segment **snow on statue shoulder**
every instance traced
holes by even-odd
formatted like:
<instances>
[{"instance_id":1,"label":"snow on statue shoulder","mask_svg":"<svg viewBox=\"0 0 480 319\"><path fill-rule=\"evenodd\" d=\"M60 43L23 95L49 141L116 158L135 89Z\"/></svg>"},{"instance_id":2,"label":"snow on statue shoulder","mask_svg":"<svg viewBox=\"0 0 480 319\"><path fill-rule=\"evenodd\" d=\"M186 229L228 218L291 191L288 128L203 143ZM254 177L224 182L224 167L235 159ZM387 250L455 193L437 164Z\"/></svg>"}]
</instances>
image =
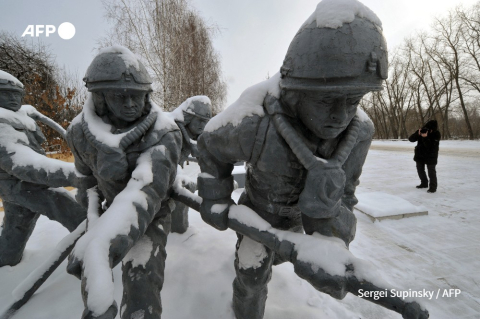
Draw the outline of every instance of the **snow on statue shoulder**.
<instances>
[{"instance_id":1,"label":"snow on statue shoulder","mask_svg":"<svg viewBox=\"0 0 480 319\"><path fill-rule=\"evenodd\" d=\"M280 95L280 90L279 83L281 74L277 73L269 79L252 86L244 91L241 95L239 99L216 116L209 122L205 128L205 132L212 132L220 128L229 124L233 125L234 127L239 125L244 118L256 115L262 117L265 115L263 107L263 102L266 95L269 94L278 98Z\"/></svg>"}]
</instances>

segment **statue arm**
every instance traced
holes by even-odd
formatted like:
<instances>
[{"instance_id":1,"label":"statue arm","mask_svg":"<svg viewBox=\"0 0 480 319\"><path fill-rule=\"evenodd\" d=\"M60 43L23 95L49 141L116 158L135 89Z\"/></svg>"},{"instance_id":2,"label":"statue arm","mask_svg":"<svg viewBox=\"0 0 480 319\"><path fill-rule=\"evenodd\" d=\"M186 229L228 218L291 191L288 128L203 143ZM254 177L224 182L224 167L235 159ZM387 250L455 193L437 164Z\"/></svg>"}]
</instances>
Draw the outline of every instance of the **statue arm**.
<instances>
[{"instance_id":1,"label":"statue arm","mask_svg":"<svg viewBox=\"0 0 480 319\"><path fill-rule=\"evenodd\" d=\"M13 153L5 147L0 146L0 168L19 179L28 182L38 184L43 184L52 187L77 186L80 180L84 177L80 172L76 170L74 164L50 158L36 152L27 145L16 143Z\"/></svg>"},{"instance_id":2,"label":"statue arm","mask_svg":"<svg viewBox=\"0 0 480 319\"><path fill-rule=\"evenodd\" d=\"M231 194L233 190L233 175L232 177L233 164L239 161L250 161L256 140L257 129L262 120L259 116L245 117L240 124L236 126L230 124L221 127L211 132L205 132L201 134L198 141L199 159L199 163L202 173L198 178L198 188L199 194L203 199L201 210L203 220L219 230L226 230L228 227L228 207L235 203L231 198Z\"/></svg>"},{"instance_id":3,"label":"statue arm","mask_svg":"<svg viewBox=\"0 0 480 319\"><path fill-rule=\"evenodd\" d=\"M87 143L87 141L83 135L83 132L80 127L81 126L71 125L68 129L66 133L66 140L74 158L74 164L77 171L86 176L89 176L90 178L94 178L92 170L87 166L80 155L78 148L78 143ZM77 192L75 198L83 207L88 208L88 199L87 190L90 185L77 185Z\"/></svg>"},{"instance_id":4,"label":"statue arm","mask_svg":"<svg viewBox=\"0 0 480 319\"><path fill-rule=\"evenodd\" d=\"M74 163L75 167L81 174L86 175L93 175L92 171L84 162L81 156L80 157L81 152L79 149L82 143L85 147L85 143L88 143L79 124L77 124L69 127L66 133L66 140L69 147L74 157Z\"/></svg>"},{"instance_id":5,"label":"statue arm","mask_svg":"<svg viewBox=\"0 0 480 319\"><path fill-rule=\"evenodd\" d=\"M199 163L202 173L206 173L211 175L216 178L221 179L231 176L231 172L233 169L233 164L240 161L249 161L252 155L253 150L258 128L262 118L258 116L245 117L242 122L236 126L229 124L210 132L205 132L201 134L198 140Z\"/></svg>"},{"instance_id":6,"label":"statue arm","mask_svg":"<svg viewBox=\"0 0 480 319\"><path fill-rule=\"evenodd\" d=\"M179 131L173 131L164 135L159 143L142 152L137 160L137 164L126 187L117 195L104 213L96 219L89 221L88 230L85 234L77 243L69 261L67 268L68 272L80 278L83 269L93 269L95 265L88 263L95 258L86 258L87 255L103 256L102 263L113 268L123 259L128 252L144 234L164 202L168 199L170 189L174 183L181 144L181 136Z\"/></svg>"},{"instance_id":7,"label":"statue arm","mask_svg":"<svg viewBox=\"0 0 480 319\"><path fill-rule=\"evenodd\" d=\"M169 192L172 187L175 180L178 160L180 156L181 140L181 135L179 131L173 131L164 135L160 143L147 150L141 155L137 161L137 165L127 186L132 192L132 203L135 208L133 223L129 225L130 231L125 235L120 235L111 240L110 245L110 262L112 267L115 267L123 258L129 250L141 238L159 210L162 210L161 204L166 202L169 196ZM117 207L117 202L125 202L120 193L114 200L109 209ZM134 190L136 184L140 186L137 190Z\"/></svg>"}]
</instances>

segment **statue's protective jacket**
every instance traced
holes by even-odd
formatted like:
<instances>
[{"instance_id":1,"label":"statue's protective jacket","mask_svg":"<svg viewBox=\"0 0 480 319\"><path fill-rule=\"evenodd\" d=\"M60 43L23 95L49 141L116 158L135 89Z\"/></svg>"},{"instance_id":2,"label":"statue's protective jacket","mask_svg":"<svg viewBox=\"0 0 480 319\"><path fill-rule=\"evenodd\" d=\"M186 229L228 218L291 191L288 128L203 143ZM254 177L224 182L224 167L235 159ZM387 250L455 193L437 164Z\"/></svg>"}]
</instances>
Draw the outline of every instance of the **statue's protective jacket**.
<instances>
[{"instance_id":1,"label":"statue's protective jacket","mask_svg":"<svg viewBox=\"0 0 480 319\"><path fill-rule=\"evenodd\" d=\"M208 130L201 135L198 143L200 155L200 164L202 172L212 175L215 179L208 182L209 188L222 187L231 175L233 164L239 161L247 162L246 194L257 210L277 215L284 207L295 206L304 187L307 171L277 130L271 117L265 109L264 116L254 115L243 118L239 124L235 126L231 123L212 130ZM365 114L361 114L359 121L360 127L357 139L348 157L342 167L346 176L346 183L342 200L342 205L352 211L357 200L354 194L371 141L374 130L372 123ZM327 141L321 140L308 131L294 115L283 106L287 120L314 155L328 160L345 134L342 134L335 139ZM202 190L200 182L199 192L217 193L225 196L222 191Z\"/></svg>"},{"instance_id":2,"label":"statue's protective jacket","mask_svg":"<svg viewBox=\"0 0 480 319\"><path fill-rule=\"evenodd\" d=\"M67 132L67 140L75 158L75 166L82 174L95 176L98 183L99 202L105 200L104 209L109 207L120 192L124 189L131 178L132 173L137 166L137 160L144 152L150 152L151 160L151 171L153 175L152 182L142 187L147 203L146 210L135 204L138 216L138 226L128 234L133 245L144 234L148 226L158 214L169 214L163 208L168 210L170 201L170 191L175 179L178 160L182 143L181 134L175 123L166 117L159 108L155 106L143 123L143 124L157 114L152 123L148 123L146 131L123 149L106 145L90 132L83 113L78 116L72 123ZM83 202L87 202L85 192L81 192L79 200Z\"/></svg>"}]
</instances>

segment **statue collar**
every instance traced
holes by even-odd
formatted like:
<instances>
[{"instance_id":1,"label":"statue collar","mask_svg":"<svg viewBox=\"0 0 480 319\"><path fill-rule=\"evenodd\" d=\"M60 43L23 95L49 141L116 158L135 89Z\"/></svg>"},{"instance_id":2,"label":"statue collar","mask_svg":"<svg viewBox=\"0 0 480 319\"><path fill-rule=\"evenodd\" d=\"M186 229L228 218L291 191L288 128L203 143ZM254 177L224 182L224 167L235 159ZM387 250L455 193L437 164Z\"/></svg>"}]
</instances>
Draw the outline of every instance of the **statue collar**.
<instances>
[{"instance_id":1,"label":"statue collar","mask_svg":"<svg viewBox=\"0 0 480 319\"><path fill-rule=\"evenodd\" d=\"M114 130L113 126L103 121L95 112L92 98L91 95L84 105L82 121L82 128L88 140L98 149L119 149L123 151L130 145L142 137L146 132L149 129L154 125L157 119L158 113L152 110L142 121L127 131L122 133L116 134L112 133Z\"/></svg>"}]
</instances>

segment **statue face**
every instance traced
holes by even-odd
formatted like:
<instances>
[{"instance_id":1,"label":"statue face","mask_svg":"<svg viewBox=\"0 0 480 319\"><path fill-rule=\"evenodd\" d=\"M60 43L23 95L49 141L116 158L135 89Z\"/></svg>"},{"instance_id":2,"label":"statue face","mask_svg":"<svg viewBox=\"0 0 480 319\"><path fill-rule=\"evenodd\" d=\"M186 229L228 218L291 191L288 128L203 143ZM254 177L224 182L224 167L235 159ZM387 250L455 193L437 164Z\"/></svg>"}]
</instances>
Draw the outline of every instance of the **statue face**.
<instances>
[{"instance_id":1,"label":"statue face","mask_svg":"<svg viewBox=\"0 0 480 319\"><path fill-rule=\"evenodd\" d=\"M125 122L133 122L141 117L145 106L145 102L146 92L127 90L113 90L105 92L105 101L108 109L116 118Z\"/></svg>"},{"instance_id":2,"label":"statue face","mask_svg":"<svg viewBox=\"0 0 480 319\"><path fill-rule=\"evenodd\" d=\"M304 91L301 95L299 103L296 108L298 116L305 126L317 136L322 139L329 139L336 138L339 134L345 130L355 115L359 103L365 92L346 93L326 92Z\"/></svg>"},{"instance_id":3,"label":"statue face","mask_svg":"<svg viewBox=\"0 0 480 319\"><path fill-rule=\"evenodd\" d=\"M19 110L22 104L23 93L16 91L5 90L1 90L0 93L0 107L10 110L15 112Z\"/></svg>"},{"instance_id":4,"label":"statue face","mask_svg":"<svg viewBox=\"0 0 480 319\"><path fill-rule=\"evenodd\" d=\"M205 127L208 122L208 120L206 119L204 119L194 116L186 128L187 128L193 137L197 138L200 134L202 134Z\"/></svg>"}]
</instances>

